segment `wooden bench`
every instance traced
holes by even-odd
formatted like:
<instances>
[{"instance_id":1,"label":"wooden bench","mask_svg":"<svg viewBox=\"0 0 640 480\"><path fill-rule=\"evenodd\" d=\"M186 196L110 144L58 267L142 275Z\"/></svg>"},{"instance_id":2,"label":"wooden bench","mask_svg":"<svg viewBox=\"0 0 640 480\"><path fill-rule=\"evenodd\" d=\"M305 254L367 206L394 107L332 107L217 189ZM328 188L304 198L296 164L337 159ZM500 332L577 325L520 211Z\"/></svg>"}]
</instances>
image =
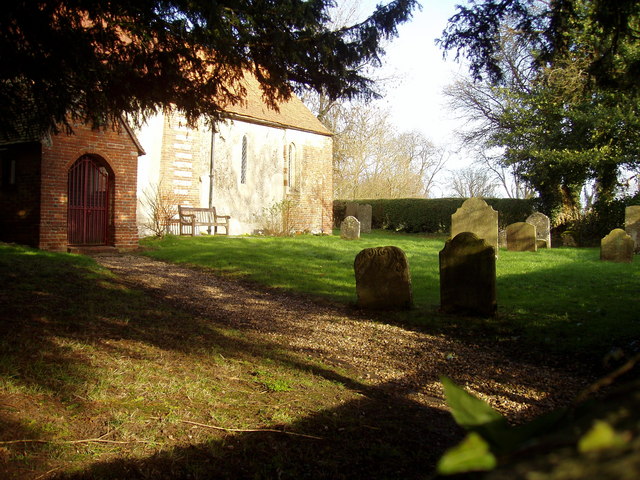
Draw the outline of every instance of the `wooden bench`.
<instances>
[{"instance_id":1,"label":"wooden bench","mask_svg":"<svg viewBox=\"0 0 640 480\"><path fill-rule=\"evenodd\" d=\"M183 235L184 227L191 226L191 236L195 236L196 232L196 227L205 226L214 227L214 234L218 234L217 227L225 227L225 235L229 235L229 222L230 216L226 215L217 215L215 207L208 208L204 207L194 207L178 205L179 221L179 229L180 235Z\"/></svg>"}]
</instances>

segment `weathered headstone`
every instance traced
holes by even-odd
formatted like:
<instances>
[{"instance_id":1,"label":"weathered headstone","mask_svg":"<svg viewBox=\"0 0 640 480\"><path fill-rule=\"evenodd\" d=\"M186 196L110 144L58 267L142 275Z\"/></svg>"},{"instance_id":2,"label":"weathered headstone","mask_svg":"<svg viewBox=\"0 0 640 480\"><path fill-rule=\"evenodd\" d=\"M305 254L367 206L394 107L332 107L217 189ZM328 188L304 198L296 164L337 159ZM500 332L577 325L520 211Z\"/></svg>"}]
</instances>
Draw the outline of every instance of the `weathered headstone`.
<instances>
[{"instance_id":1,"label":"weathered headstone","mask_svg":"<svg viewBox=\"0 0 640 480\"><path fill-rule=\"evenodd\" d=\"M359 204L357 208L357 218L360 222L361 226L361 233L371 233L372 223L372 206L369 204Z\"/></svg>"},{"instance_id":2,"label":"weathered headstone","mask_svg":"<svg viewBox=\"0 0 640 480\"><path fill-rule=\"evenodd\" d=\"M341 232L340 234L341 238L351 240L360 238L360 222L356 218L352 216L347 216L344 220L341 225Z\"/></svg>"},{"instance_id":3,"label":"weathered headstone","mask_svg":"<svg viewBox=\"0 0 640 480\"><path fill-rule=\"evenodd\" d=\"M368 248L361 251L355 258L354 265L356 283L357 303L360 308L381 309L409 309L412 305L412 293L410 273L406 255L400 248L392 246Z\"/></svg>"},{"instance_id":4,"label":"weathered headstone","mask_svg":"<svg viewBox=\"0 0 640 480\"><path fill-rule=\"evenodd\" d=\"M621 262L632 263L634 251L634 240L622 229L618 228L613 230L601 240L601 244L600 259L604 261Z\"/></svg>"},{"instance_id":5,"label":"weathered headstone","mask_svg":"<svg viewBox=\"0 0 640 480\"><path fill-rule=\"evenodd\" d=\"M439 252L440 278L440 290L441 310L446 313L466 315L491 316L495 314L497 306L496 299L496 260L494 248L476 235L470 232L462 232L446 242L445 247Z\"/></svg>"},{"instance_id":6,"label":"weathered headstone","mask_svg":"<svg viewBox=\"0 0 640 480\"><path fill-rule=\"evenodd\" d=\"M475 234L489 245L493 247L496 256L498 252L498 213L481 198L468 198L462 205L451 217L451 239L463 232L470 232Z\"/></svg>"},{"instance_id":7,"label":"weathered headstone","mask_svg":"<svg viewBox=\"0 0 640 480\"><path fill-rule=\"evenodd\" d=\"M360 205L356 202L347 202L346 205L345 214L345 218L349 216L353 216L353 217L357 218L358 212L358 205Z\"/></svg>"},{"instance_id":8,"label":"weathered headstone","mask_svg":"<svg viewBox=\"0 0 640 480\"><path fill-rule=\"evenodd\" d=\"M507 235L506 229L502 228L503 229L499 229L498 236L498 242L499 248L507 248L507 238L506 233Z\"/></svg>"},{"instance_id":9,"label":"weathered headstone","mask_svg":"<svg viewBox=\"0 0 640 480\"><path fill-rule=\"evenodd\" d=\"M634 241L635 245L634 253L640 253L640 206L627 206L625 210L625 230L627 234L631 236Z\"/></svg>"},{"instance_id":10,"label":"weathered headstone","mask_svg":"<svg viewBox=\"0 0 640 480\"><path fill-rule=\"evenodd\" d=\"M568 247L576 247L577 243L572 233L568 232L563 232L561 235L562 242L563 246Z\"/></svg>"},{"instance_id":11,"label":"weathered headstone","mask_svg":"<svg viewBox=\"0 0 640 480\"><path fill-rule=\"evenodd\" d=\"M549 217L544 214L540 212L535 212L526 219L526 222L535 226L536 230L537 248L551 248L551 234L550 221Z\"/></svg>"},{"instance_id":12,"label":"weathered headstone","mask_svg":"<svg viewBox=\"0 0 640 480\"><path fill-rule=\"evenodd\" d=\"M510 251L518 251L522 252L527 251L533 252L537 251L536 232L536 227L530 223L524 222L517 222L506 227L507 245L507 249Z\"/></svg>"}]
</instances>

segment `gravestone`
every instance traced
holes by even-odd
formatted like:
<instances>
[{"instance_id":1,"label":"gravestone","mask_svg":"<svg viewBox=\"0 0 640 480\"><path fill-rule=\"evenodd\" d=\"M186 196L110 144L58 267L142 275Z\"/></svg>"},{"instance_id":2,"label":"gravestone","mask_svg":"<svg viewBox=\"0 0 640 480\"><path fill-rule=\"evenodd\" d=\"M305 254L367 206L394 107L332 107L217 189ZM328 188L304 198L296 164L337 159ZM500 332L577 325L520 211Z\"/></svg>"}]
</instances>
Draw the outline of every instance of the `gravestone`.
<instances>
[{"instance_id":1,"label":"gravestone","mask_svg":"<svg viewBox=\"0 0 640 480\"><path fill-rule=\"evenodd\" d=\"M622 229L618 228L613 230L601 240L601 244L600 259L604 261L619 262L629 263L632 262L634 253L634 240Z\"/></svg>"},{"instance_id":2,"label":"gravestone","mask_svg":"<svg viewBox=\"0 0 640 480\"><path fill-rule=\"evenodd\" d=\"M535 212L526 219L526 222L535 226L536 230L537 248L551 248L551 234L550 221L549 217L544 214L540 212Z\"/></svg>"},{"instance_id":3,"label":"gravestone","mask_svg":"<svg viewBox=\"0 0 640 480\"><path fill-rule=\"evenodd\" d=\"M502 228L500 228L498 234L498 242L499 248L507 248L507 242L506 229Z\"/></svg>"},{"instance_id":4,"label":"gravestone","mask_svg":"<svg viewBox=\"0 0 640 480\"><path fill-rule=\"evenodd\" d=\"M497 306L496 299L496 260L494 247L471 232L463 232L448 240L439 254L440 282L440 294L441 308L442 312L464 315L491 316L495 314Z\"/></svg>"},{"instance_id":5,"label":"gravestone","mask_svg":"<svg viewBox=\"0 0 640 480\"><path fill-rule=\"evenodd\" d=\"M526 222L517 222L506 227L507 247L508 251L518 251L523 252L528 251L533 252L537 251L536 230L535 226Z\"/></svg>"},{"instance_id":6,"label":"gravestone","mask_svg":"<svg viewBox=\"0 0 640 480\"><path fill-rule=\"evenodd\" d=\"M341 225L341 230L340 234L341 238L351 240L360 238L360 222L356 218L352 216L347 216L344 220Z\"/></svg>"},{"instance_id":7,"label":"gravestone","mask_svg":"<svg viewBox=\"0 0 640 480\"><path fill-rule=\"evenodd\" d=\"M568 247L575 247L577 246L577 242L575 240L574 235L569 232L563 232L561 235L562 242L563 246Z\"/></svg>"},{"instance_id":8,"label":"gravestone","mask_svg":"<svg viewBox=\"0 0 640 480\"><path fill-rule=\"evenodd\" d=\"M468 198L462 205L451 217L451 239L463 232L470 232L475 234L479 238L484 240L489 245L493 247L496 256L498 252L498 213L481 198Z\"/></svg>"},{"instance_id":9,"label":"gravestone","mask_svg":"<svg viewBox=\"0 0 640 480\"><path fill-rule=\"evenodd\" d=\"M409 309L412 305L412 293L410 273L406 255L400 248L392 246L368 248L361 251L355 258L354 267L356 283L357 303L359 307L373 309Z\"/></svg>"},{"instance_id":10,"label":"gravestone","mask_svg":"<svg viewBox=\"0 0 640 480\"><path fill-rule=\"evenodd\" d=\"M357 218L360 222L361 226L361 233L371 233L372 219L372 205L368 204L357 205Z\"/></svg>"},{"instance_id":11,"label":"gravestone","mask_svg":"<svg viewBox=\"0 0 640 480\"><path fill-rule=\"evenodd\" d=\"M627 206L625 210L625 230L628 235L632 238L635 244L635 248L634 249L635 253L640 253L640 206Z\"/></svg>"},{"instance_id":12,"label":"gravestone","mask_svg":"<svg viewBox=\"0 0 640 480\"><path fill-rule=\"evenodd\" d=\"M357 218L358 212L358 203L356 202L347 202L346 205L345 214L345 218L349 216L353 216L353 217Z\"/></svg>"}]
</instances>

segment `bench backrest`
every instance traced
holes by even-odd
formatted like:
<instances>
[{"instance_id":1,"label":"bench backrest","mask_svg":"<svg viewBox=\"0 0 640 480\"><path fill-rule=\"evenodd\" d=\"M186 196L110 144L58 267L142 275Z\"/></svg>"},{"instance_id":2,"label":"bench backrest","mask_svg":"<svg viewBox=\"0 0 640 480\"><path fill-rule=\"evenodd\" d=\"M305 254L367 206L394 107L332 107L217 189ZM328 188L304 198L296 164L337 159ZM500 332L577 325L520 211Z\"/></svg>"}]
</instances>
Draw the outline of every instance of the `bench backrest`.
<instances>
[{"instance_id":1,"label":"bench backrest","mask_svg":"<svg viewBox=\"0 0 640 480\"><path fill-rule=\"evenodd\" d=\"M196 223L205 223L214 222L216 215L216 211L215 207L210 208L202 207L197 207L179 206L179 212L180 216L187 215L195 215Z\"/></svg>"}]
</instances>

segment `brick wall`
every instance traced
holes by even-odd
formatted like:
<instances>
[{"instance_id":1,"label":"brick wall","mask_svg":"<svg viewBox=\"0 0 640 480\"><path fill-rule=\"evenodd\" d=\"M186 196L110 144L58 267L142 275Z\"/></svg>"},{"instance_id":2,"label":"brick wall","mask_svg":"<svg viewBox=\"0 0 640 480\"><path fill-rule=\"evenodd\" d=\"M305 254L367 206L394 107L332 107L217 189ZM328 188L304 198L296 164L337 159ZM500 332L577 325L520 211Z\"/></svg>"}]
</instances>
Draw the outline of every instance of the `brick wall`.
<instances>
[{"instance_id":1,"label":"brick wall","mask_svg":"<svg viewBox=\"0 0 640 480\"><path fill-rule=\"evenodd\" d=\"M201 130L189 129L184 118L178 115L167 115L163 126L160 171L160 177L164 188L169 190L174 197L177 204L200 206L200 184L198 172L201 152L200 145L205 141L201 138L203 133Z\"/></svg>"},{"instance_id":2,"label":"brick wall","mask_svg":"<svg viewBox=\"0 0 640 480\"><path fill-rule=\"evenodd\" d=\"M111 129L95 131L83 125L74 125L74 135L61 134L54 136L50 145L43 146L42 155L41 221L39 247L48 250L65 250L67 246L67 186L69 168L83 155L91 155L103 162L111 173L113 178L112 218L108 243L122 250L137 248L138 239L136 221L137 158L139 153L132 139L125 130L115 131Z\"/></svg>"},{"instance_id":3,"label":"brick wall","mask_svg":"<svg viewBox=\"0 0 640 480\"><path fill-rule=\"evenodd\" d=\"M295 185L287 185L289 161L285 161L284 176L289 198L296 202L293 223L296 231L310 231L315 233L319 232L331 234L333 221L333 193L332 140L328 137L319 137L316 141L305 144L297 143L295 151L296 159ZM289 154L287 149L285 156Z\"/></svg>"},{"instance_id":4,"label":"brick wall","mask_svg":"<svg viewBox=\"0 0 640 480\"><path fill-rule=\"evenodd\" d=\"M40 169L41 147L40 143L24 143L13 145L4 146L0 152L0 158L2 165L0 172L0 241L11 242L37 247L39 242L40 204Z\"/></svg>"}]
</instances>

